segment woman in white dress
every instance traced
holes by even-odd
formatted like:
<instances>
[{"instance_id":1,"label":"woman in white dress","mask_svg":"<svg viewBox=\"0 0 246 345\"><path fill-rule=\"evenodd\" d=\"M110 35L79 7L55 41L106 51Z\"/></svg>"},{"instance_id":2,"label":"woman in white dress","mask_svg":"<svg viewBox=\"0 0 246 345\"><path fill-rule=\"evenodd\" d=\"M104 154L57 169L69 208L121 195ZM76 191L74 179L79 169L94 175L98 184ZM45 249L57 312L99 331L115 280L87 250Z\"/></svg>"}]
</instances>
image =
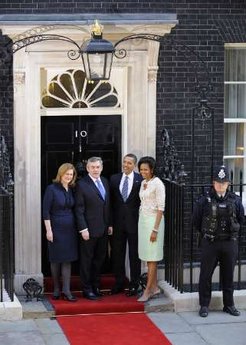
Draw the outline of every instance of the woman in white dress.
<instances>
[{"instance_id":1,"label":"woman in white dress","mask_svg":"<svg viewBox=\"0 0 246 345\"><path fill-rule=\"evenodd\" d=\"M147 284L142 296L137 301L145 302L154 296L160 293L157 283L157 262L163 259L164 231L164 218L163 214L165 205L165 187L162 181L154 175L155 163L155 159L147 156L141 158L138 163L139 171L143 178L139 194L141 201L138 228L138 250L140 259L147 262L148 271L147 276Z\"/></svg>"}]
</instances>

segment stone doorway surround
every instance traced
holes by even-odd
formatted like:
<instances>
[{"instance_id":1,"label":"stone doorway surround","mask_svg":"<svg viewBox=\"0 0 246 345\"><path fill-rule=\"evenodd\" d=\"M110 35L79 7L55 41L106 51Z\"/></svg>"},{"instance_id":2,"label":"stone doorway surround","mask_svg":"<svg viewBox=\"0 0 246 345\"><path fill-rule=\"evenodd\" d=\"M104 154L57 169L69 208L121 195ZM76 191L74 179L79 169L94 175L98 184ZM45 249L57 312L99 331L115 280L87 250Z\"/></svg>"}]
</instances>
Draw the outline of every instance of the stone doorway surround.
<instances>
[{"instance_id":1,"label":"stone doorway surround","mask_svg":"<svg viewBox=\"0 0 246 345\"><path fill-rule=\"evenodd\" d=\"M22 49L14 54L14 130L15 176L15 293L23 294L22 284L31 277L43 284L43 276L41 268L41 182L40 145L41 139L40 116L58 115L99 115L122 114L122 155L133 151L139 158L143 155L155 155L156 117L156 88L158 65L159 43L154 41L142 40L130 40L121 45L127 50L127 56L123 59L114 58L110 82L114 85L119 95L121 103L120 108L61 109L41 109L41 92L53 76L66 70L82 66L81 60L72 61L68 59L66 53L71 47L67 42L40 42ZM168 34L177 23L176 14L127 14L97 15L89 14L82 15L0 15L0 28L3 34L15 39L21 35L44 33L60 34L71 38L79 43L90 37L90 26L96 18L104 26L103 37L115 43L122 38L131 34L148 33L162 35Z\"/></svg>"}]
</instances>

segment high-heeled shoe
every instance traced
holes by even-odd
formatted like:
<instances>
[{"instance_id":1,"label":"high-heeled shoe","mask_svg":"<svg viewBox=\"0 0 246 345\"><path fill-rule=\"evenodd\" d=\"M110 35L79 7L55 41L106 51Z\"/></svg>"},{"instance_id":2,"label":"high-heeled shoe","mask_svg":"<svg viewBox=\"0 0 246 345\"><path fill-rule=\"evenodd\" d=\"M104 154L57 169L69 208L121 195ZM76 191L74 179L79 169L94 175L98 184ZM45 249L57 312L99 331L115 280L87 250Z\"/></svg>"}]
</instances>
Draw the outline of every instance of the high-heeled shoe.
<instances>
[{"instance_id":1,"label":"high-heeled shoe","mask_svg":"<svg viewBox=\"0 0 246 345\"><path fill-rule=\"evenodd\" d=\"M156 291L151 294L151 298L155 298L159 297L160 293L161 295L161 291L162 290L158 289Z\"/></svg>"},{"instance_id":2,"label":"high-heeled shoe","mask_svg":"<svg viewBox=\"0 0 246 345\"><path fill-rule=\"evenodd\" d=\"M151 298L151 294L144 294L140 297L139 297L137 301L140 302L146 302Z\"/></svg>"},{"instance_id":3,"label":"high-heeled shoe","mask_svg":"<svg viewBox=\"0 0 246 345\"><path fill-rule=\"evenodd\" d=\"M76 302L77 300L77 298L71 294L67 295L68 294L63 293L63 299L69 302Z\"/></svg>"}]
</instances>

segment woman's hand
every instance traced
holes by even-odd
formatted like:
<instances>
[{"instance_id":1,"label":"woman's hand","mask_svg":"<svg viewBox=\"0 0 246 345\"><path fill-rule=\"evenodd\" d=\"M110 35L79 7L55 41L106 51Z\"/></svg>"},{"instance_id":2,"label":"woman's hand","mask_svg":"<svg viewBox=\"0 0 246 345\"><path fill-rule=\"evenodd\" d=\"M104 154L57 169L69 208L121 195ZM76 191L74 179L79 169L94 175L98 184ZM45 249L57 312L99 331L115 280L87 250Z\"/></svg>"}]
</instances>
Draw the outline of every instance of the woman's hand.
<instances>
[{"instance_id":1,"label":"woman's hand","mask_svg":"<svg viewBox=\"0 0 246 345\"><path fill-rule=\"evenodd\" d=\"M50 229L46 231L46 237L48 241L53 242L53 233L51 229Z\"/></svg>"},{"instance_id":2,"label":"woman's hand","mask_svg":"<svg viewBox=\"0 0 246 345\"><path fill-rule=\"evenodd\" d=\"M157 238L158 232L153 230L151 233L150 240L150 242L156 242L157 240Z\"/></svg>"}]
</instances>

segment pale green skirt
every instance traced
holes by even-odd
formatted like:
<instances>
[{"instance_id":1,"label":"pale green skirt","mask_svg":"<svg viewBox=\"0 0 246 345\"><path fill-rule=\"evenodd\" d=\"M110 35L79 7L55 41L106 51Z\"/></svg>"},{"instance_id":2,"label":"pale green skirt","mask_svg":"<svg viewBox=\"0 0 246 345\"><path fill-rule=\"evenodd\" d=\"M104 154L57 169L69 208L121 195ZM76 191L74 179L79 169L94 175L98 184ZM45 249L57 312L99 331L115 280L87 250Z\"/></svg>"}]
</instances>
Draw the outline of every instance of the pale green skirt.
<instances>
[{"instance_id":1,"label":"pale green skirt","mask_svg":"<svg viewBox=\"0 0 246 345\"><path fill-rule=\"evenodd\" d=\"M138 248L139 258L144 261L159 261L163 259L164 251L164 218L163 216L158 230L157 241L155 242L150 242L150 236L152 231L154 227L156 216L154 215L145 215L140 211L138 226Z\"/></svg>"}]
</instances>

